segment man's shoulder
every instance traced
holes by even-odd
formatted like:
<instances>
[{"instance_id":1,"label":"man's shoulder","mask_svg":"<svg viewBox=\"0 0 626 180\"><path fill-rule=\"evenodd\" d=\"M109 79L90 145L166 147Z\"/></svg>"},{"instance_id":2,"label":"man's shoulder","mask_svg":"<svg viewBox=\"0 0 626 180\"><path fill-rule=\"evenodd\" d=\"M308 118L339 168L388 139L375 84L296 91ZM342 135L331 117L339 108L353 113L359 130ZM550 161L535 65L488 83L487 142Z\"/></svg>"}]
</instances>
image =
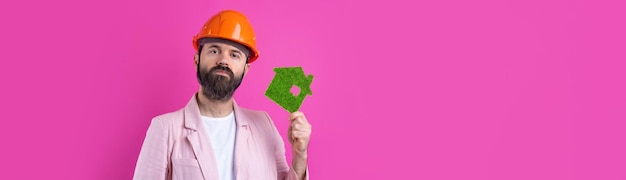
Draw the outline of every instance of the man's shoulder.
<instances>
[{"instance_id":1,"label":"man's shoulder","mask_svg":"<svg viewBox=\"0 0 626 180\"><path fill-rule=\"evenodd\" d=\"M248 108L239 106L239 110L243 113L250 114L258 114L265 115L266 113L267 112L262 110L252 109Z\"/></svg>"},{"instance_id":2,"label":"man's shoulder","mask_svg":"<svg viewBox=\"0 0 626 180\"><path fill-rule=\"evenodd\" d=\"M243 115L246 120L246 122L248 122L253 126L254 126L256 130L258 135L257 137L261 136L262 137L268 137L269 139L276 140L271 137L275 137L275 136L278 132L276 127L272 119L269 114L265 111L261 110L251 109L239 107L239 114Z\"/></svg>"},{"instance_id":3,"label":"man's shoulder","mask_svg":"<svg viewBox=\"0 0 626 180\"><path fill-rule=\"evenodd\" d=\"M239 106L238 109L239 110L241 114L243 114L247 116L251 119L253 120L264 119L268 118L269 116L266 111L261 110L251 109Z\"/></svg>"},{"instance_id":4,"label":"man's shoulder","mask_svg":"<svg viewBox=\"0 0 626 180\"><path fill-rule=\"evenodd\" d=\"M167 122L171 123L175 122L180 121L182 122L184 115L184 108L182 108L177 110L168 112L161 114L158 115L153 118L153 121L158 121L162 123L166 123Z\"/></svg>"}]
</instances>

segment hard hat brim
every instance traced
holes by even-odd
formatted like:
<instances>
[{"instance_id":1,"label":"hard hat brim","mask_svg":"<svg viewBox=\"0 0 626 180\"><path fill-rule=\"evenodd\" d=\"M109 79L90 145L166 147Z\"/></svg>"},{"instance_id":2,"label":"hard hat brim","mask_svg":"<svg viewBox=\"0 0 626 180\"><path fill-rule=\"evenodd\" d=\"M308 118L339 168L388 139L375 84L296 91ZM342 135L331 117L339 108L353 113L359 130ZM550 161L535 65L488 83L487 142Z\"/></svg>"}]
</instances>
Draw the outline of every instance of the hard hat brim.
<instances>
[{"instance_id":1,"label":"hard hat brim","mask_svg":"<svg viewBox=\"0 0 626 180\"><path fill-rule=\"evenodd\" d=\"M249 49L250 50L250 54L248 59L248 63L252 63L252 62L256 61L260 54L260 52L255 48L251 45L245 42L235 39L220 36L210 35L205 35L201 36L195 36L192 41L194 49L197 51L199 50L200 40L206 38L211 38L222 39L230 41L241 45Z\"/></svg>"}]
</instances>

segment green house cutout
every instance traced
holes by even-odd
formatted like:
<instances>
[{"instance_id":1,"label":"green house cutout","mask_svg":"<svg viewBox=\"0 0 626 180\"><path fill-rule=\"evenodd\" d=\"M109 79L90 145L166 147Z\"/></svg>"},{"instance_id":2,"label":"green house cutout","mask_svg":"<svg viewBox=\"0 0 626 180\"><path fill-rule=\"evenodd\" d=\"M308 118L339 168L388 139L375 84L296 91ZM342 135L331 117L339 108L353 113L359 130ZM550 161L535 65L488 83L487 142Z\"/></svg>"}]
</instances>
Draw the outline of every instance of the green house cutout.
<instances>
[{"instance_id":1,"label":"green house cutout","mask_svg":"<svg viewBox=\"0 0 626 180\"><path fill-rule=\"evenodd\" d=\"M313 79L313 75L306 76L303 71L302 67L284 67L282 68L274 68L275 73L276 73L272 81L266 91L265 95L286 110L291 113L292 112L298 111L306 96L312 94L310 87ZM294 95L291 90L294 86L300 89L298 95Z\"/></svg>"}]
</instances>

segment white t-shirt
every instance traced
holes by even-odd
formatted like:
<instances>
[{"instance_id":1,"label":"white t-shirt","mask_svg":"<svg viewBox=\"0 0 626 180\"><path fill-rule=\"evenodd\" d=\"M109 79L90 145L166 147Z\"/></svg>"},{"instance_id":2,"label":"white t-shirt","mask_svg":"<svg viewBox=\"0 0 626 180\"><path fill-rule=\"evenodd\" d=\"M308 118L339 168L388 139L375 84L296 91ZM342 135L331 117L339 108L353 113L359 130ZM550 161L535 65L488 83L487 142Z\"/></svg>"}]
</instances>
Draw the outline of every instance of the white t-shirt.
<instances>
[{"instance_id":1,"label":"white t-shirt","mask_svg":"<svg viewBox=\"0 0 626 180\"><path fill-rule=\"evenodd\" d=\"M213 149L217 162L220 180L234 180L234 151L236 128L236 124L233 112L225 117L219 118L214 118L203 116L201 117L204 124L207 129Z\"/></svg>"}]
</instances>

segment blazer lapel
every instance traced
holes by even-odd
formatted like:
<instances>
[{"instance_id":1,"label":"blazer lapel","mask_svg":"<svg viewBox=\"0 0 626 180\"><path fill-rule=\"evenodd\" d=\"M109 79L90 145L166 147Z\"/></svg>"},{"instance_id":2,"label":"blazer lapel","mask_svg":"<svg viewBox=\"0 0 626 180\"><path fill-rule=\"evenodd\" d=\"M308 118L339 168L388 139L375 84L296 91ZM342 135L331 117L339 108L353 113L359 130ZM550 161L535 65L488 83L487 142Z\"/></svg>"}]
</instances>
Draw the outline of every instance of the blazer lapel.
<instances>
[{"instance_id":1,"label":"blazer lapel","mask_svg":"<svg viewBox=\"0 0 626 180\"><path fill-rule=\"evenodd\" d=\"M185 127L193 131L187 136L187 139L191 145L194 153L199 163L200 168L205 180L206 179L219 179L218 174L216 157L214 156L213 147L212 149L210 138L209 138L205 128L202 124L201 117L198 106L196 98L197 94L194 95L185 108L184 120L185 122Z\"/></svg>"},{"instance_id":2,"label":"blazer lapel","mask_svg":"<svg viewBox=\"0 0 626 180\"><path fill-rule=\"evenodd\" d=\"M234 110L237 127L235 145L235 152L234 156L235 160L234 164L235 168L235 175L236 179L249 179L247 171L250 168L247 168L248 163L246 163L249 158L247 157L250 147L250 139L251 133L250 128L249 118L239 107L235 101L234 104Z\"/></svg>"}]
</instances>

